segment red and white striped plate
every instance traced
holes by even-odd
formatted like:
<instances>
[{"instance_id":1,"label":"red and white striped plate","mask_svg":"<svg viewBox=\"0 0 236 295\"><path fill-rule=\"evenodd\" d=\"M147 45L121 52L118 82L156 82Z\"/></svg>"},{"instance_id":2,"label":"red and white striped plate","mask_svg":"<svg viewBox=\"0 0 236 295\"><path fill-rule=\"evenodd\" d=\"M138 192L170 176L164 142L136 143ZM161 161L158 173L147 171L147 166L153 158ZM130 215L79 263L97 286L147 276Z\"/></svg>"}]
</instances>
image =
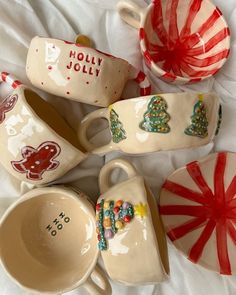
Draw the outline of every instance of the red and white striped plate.
<instances>
[{"instance_id":1,"label":"red and white striped plate","mask_svg":"<svg viewBox=\"0 0 236 295\"><path fill-rule=\"evenodd\" d=\"M141 19L140 38L140 43L142 52L147 65L155 75L166 81L176 83L191 83L200 81L216 74L226 61L230 51L230 32L226 22L222 15L221 11L209 0L153 0Z\"/></svg>"},{"instance_id":2,"label":"red and white striped plate","mask_svg":"<svg viewBox=\"0 0 236 295\"><path fill-rule=\"evenodd\" d=\"M221 153L212 154L201 160L190 163L185 167L178 169L171 175L167 179L162 188L160 198L160 211L167 234L177 248L185 254L192 262L197 263L209 269L220 273L226 275L236 274L236 173L236 153L221 152Z\"/></svg>"}]
</instances>

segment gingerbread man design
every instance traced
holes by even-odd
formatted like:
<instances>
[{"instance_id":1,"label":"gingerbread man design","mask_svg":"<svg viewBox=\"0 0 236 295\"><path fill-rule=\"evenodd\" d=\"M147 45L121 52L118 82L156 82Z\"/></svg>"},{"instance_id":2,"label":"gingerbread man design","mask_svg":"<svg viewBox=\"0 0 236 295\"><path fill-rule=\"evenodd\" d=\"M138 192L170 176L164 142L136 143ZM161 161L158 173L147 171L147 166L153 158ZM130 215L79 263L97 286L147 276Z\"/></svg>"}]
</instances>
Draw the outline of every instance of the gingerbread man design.
<instances>
[{"instance_id":1,"label":"gingerbread man design","mask_svg":"<svg viewBox=\"0 0 236 295\"><path fill-rule=\"evenodd\" d=\"M21 151L23 159L19 161L11 161L12 166L17 172L22 173L26 173L27 179L38 181L36 180L42 180L42 175L47 171L55 170L59 166L60 162L54 159L60 154L61 150L59 145L54 142L48 141L38 145L40 146L36 149L30 146L23 147Z\"/></svg>"},{"instance_id":2,"label":"gingerbread man design","mask_svg":"<svg viewBox=\"0 0 236 295\"><path fill-rule=\"evenodd\" d=\"M14 107L18 99L18 95L16 94L12 96L9 96L4 100L0 106L0 125L4 121L6 117L6 113L12 110Z\"/></svg>"}]
</instances>

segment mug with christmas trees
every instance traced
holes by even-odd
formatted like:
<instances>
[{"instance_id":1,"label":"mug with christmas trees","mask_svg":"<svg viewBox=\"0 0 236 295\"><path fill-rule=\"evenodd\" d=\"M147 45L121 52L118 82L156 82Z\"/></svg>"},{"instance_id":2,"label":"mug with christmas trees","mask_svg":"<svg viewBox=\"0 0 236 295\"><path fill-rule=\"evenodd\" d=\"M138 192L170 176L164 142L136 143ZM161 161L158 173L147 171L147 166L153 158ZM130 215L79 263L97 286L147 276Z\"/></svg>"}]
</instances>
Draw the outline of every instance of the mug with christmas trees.
<instances>
[{"instance_id":1,"label":"mug with christmas trees","mask_svg":"<svg viewBox=\"0 0 236 295\"><path fill-rule=\"evenodd\" d=\"M100 191L101 195L97 201L96 212L97 241L107 272L112 279L128 285L147 284L154 284L165 280L169 271L168 254L165 233L158 213L156 201L142 176L138 175L134 167L128 162L122 159L115 159L106 164L100 171L99 180ZM116 184L111 184L110 179L113 170L118 168L126 172L128 179Z\"/></svg>"},{"instance_id":2,"label":"mug with christmas trees","mask_svg":"<svg viewBox=\"0 0 236 295\"><path fill-rule=\"evenodd\" d=\"M186 148L192 148L208 144L218 132L221 118L221 110L218 96L212 93L204 94L186 93L173 93L152 95L120 101L113 104L108 108L99 109L87 115L82 121L79 130L79 136L82 146L88 151L93 153L102 155L113 150L119 150L131 154L139 154L164 150L172 150ZM104 118L108 120L111 137L111 141L104 146L99 147L89 141L87 137L87 131L93 121L100 118Z\"/></svg>"}]
</instances>

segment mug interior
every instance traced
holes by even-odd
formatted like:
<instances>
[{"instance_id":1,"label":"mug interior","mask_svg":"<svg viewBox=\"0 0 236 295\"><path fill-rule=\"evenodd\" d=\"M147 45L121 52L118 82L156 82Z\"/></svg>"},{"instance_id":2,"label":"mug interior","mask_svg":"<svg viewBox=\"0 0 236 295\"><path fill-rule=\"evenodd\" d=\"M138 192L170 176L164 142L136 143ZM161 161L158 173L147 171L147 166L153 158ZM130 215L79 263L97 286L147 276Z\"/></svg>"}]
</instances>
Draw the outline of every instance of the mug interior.
<instances>
[{"instance_id":1,"label":"mug interior","mask_svg":"<svg viewBox=\"0 0 236 295\"><path fill-rule=\"evenodd\" d=\"M95 220L89 213L85 205L83 205L75 199L64 194L56 193L50 193L46 194L42 194L19 203L7 216L2 223L0 233L1 257L3 264L11 276L23 286L41 292L59 292L70 289L86 276L96 261L98 253L95 229Z\"/></svg>"},{"instance_id":2,"label":"mug interior","mask_svg":"<svg viewBox=\"0 0 236 295\"><path fill-rule=\"evenodd\" d=\"M143 25L144 29L144 43L145 49L149 54L149 60L145 60L150 63L150 58L154 65L152 69L162 75L168 73L178 77L187 78L205 78L214 74L220 69L228 57L230 44L229 29L220 11L208 0L203 1L201 0L188 1L184 0L174 1L165 0L163 1L157 1L151 5Z\"/></svg>"},{"instance_id":3,"label":"mug interior","mask_svg":"<svg viewBox=\"0 0 236 295\"><path fill-rule=\"evenodd\" d=\"M24 93L26 100L29 105L37 115L38 116L50 127L59 135L75 147L80 150L84 152L85 151L79 142L77 137L74 131L59 114L54 108L54 107L44 100L36 93L28 89L24 89Z\"/></svg>"}]
</instances>

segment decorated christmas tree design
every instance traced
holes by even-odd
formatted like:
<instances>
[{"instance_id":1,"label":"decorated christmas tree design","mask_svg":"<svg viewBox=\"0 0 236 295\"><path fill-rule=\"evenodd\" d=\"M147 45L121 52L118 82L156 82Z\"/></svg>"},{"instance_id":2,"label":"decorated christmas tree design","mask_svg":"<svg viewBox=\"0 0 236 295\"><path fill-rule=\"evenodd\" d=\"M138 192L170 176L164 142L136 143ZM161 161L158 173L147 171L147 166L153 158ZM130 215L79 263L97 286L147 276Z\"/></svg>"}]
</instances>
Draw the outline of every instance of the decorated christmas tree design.
<instances>
[{"instance_id":1,"label":"decorated christmas tree design","mask_svg":"<svg viewBox=\"0 0 236 295\"><path fill-rule=\"evenodd\" d=\"M203 102L203 96L201 95L199 95L199 99L197 103L195 105L193 110L193 114L191 117L191 125L186 128L185 130L185 134L202 138L206 137L208 134L208 127L207 112L205 104Z\"/></svg>"},{"instance_id":2,"label":"decorated christmas tree design","mask_svg":"<svg viewBox=\"0 0 236 295\"><path fill-rule=\"evenodd\" d=\"M119 120L119 116L115 111L115 110L111 108L110 111L110 121L111 127L112 139L114 143L118 143L123 140L126 139L126 133L124 129L123 128L123 124Z\"/></svg>"},{"instance_id":3,"label":"decorated christmas tree design","mask_svg":"<svg viewBox=\"0 0 236 295\"><path fill-rule=\"evenodd\" d=\"M144 130L148 132L165 133L166 133L170 132L170 128L168 124L167 124L170 119L170 115L166 112L168 107L166 101L160 96L153 96L151 100L148 105L148 109L145 113L144 116L144 120L140 123L139 127Z\"/></svg>"}]
</instances>

